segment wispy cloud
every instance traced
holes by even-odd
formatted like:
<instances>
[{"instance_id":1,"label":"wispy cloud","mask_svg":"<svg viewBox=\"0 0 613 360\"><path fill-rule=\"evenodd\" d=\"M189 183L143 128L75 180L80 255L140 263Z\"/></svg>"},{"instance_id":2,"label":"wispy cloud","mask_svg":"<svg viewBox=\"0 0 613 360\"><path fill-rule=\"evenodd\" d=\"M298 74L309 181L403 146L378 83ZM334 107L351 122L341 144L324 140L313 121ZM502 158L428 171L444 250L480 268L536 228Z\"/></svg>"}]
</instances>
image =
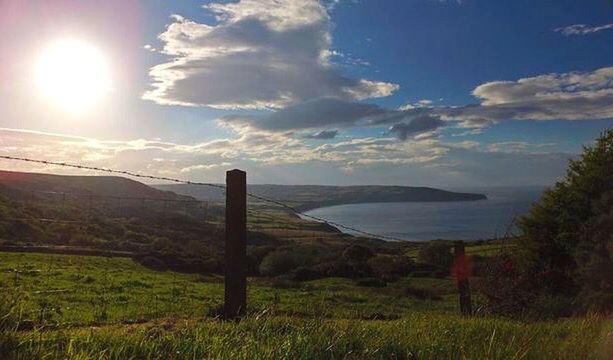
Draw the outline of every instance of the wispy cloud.
<instances>
[{"instance_id":1,"label":"wispy cloud","mask_svg":"<svg viewBox=\"0 0 613 360\"><path fill-rule=\"evenodd\" d=\"M610 29L613 29L613 23L606 24L597 26L592 26L584 24L575 24L567 26L554 29L554 31L559 32L566 36L581 35L585 35L594 33Z\"/></svg>"},{"instance_id":2,"label":"wispy cloud","mask_svg":"<svg viewBox=\"0 0 613 360\"><path fill-rule=\"evenodd\" d=\"M452 180L457 184L482 184L494 181L498 184L532 184L553 181L563 170L571 154L548 152L547 144L534 144L519 142L504 142L486 145L473 141L445 142L435 138L416 139L412 141L399 141L393 137L375 137L357 138L314 144L280 134L242 127L235 129L239 137L189 144L180 144L157 140L106 140L18 129L0 129L0 153L44 159L131 170L149 174L211 181L223 181L223 168L234 166L247 170L250 174L250 181L283 183L288 181L320 183L330 177L341 183L354 182L356 178L362 183L406 183L408 178L412 184L444 185ZM2 167L18 171L52 172L62 174L84 174L81 171L0 160ZM353 172L355 176L348 178L341 176L342 172Z\"/></svg>"}]
</instances>

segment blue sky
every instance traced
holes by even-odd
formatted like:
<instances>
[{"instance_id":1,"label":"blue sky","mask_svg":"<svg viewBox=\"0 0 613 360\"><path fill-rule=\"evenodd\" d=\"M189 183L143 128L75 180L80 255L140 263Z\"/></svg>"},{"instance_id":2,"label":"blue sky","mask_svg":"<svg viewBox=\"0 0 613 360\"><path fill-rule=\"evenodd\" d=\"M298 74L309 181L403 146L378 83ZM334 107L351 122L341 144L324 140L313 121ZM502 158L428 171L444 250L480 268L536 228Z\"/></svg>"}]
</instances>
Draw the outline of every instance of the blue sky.
<instances>
[{"instance_id":1,"label":"blue sky","mask_svg":"<svg viewBox=\"0 0 613 360\"><path fill-rule=\"evenodd\" d=\"M0 134L5 153L85 163L199 180L222 181L224 170L236 167L247 170L253 183L381 184L459 186L550 184L563 174L567 161L613 123L613 2L607 1L366 0L314 1L107 1L7 1L0 5L0 30L16 35L0 40L3 62L0 107ZM30 85L32 63L48 42L67 37L82 39L108 56L113 88L97 106L78 114L64 112L40 99ZM58 172L62 169L34 168L18 165L19 170ZM0 163L6 169L16 165Z\"/></svg>"}]
</instances>

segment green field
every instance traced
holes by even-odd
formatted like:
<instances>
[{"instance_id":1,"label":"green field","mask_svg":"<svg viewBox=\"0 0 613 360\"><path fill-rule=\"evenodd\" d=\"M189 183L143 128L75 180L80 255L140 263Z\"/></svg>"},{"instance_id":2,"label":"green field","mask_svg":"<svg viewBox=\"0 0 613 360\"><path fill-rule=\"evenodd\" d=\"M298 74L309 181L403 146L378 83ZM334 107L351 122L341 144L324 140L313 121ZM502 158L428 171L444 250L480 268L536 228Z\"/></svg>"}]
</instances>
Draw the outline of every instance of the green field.
<instances>
[{"instance_id":1,"label":"green field","mask_svg":"<svg viewBox=\"0 0 613 360\"><path fill-rule=\"evenodd\" d=\"M77 359L92 358L114 359L139 358L175 359L180 358L263 358L267 359L326 358L510 358L606 358L611 345L606 343L606 334L613 330L610 320L597 317L528 323L480 316L468 318L457 315L455 287L451 279L405 278L381 288L359 286L350 279L331 278L300 283L264 278L250 279L248 317L239 323L224 322L215 318L216 310L222 302L223 286L221 277L151 271L126 258L111 258L40 254L0 253L0 329L0 359L62 358ZM416 296L409 289L421 289L426 296Z\"/></svg>"}]
</instances>

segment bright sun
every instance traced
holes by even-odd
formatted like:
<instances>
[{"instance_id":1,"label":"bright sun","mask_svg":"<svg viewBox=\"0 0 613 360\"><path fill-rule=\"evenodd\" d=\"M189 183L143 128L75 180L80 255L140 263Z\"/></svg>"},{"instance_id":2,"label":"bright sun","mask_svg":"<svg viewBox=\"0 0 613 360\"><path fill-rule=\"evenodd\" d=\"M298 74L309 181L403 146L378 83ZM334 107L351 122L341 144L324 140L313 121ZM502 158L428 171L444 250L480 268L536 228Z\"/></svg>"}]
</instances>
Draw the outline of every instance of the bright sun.
<instances>
[{"instance_id":1,"label":"bright sun","mask_svg":"<svg viewBox=\"0 0 613 360\"><path fill-rule=\"evenodd\" d=\"M35 70L35 80L42 94L54 104L63 110L74 113L83 112L99 102L110 89L110 76L108 66L102 53L89 43L76 40L62 40L52 44L44 50Z\"/></svg>"}]
</instances>

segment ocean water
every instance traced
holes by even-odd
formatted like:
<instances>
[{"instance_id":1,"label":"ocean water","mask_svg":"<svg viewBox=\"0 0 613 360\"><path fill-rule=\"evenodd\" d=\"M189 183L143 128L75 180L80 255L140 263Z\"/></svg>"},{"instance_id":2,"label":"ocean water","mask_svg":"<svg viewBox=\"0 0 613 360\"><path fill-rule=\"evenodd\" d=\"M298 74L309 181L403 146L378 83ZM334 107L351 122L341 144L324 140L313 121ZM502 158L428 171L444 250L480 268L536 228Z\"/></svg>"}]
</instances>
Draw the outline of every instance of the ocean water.
<instances>
[{"instance_id":1,"label":"ocean water","mask_svg":"<svg viewBox=\"0 0 613 360\"><path fill-rule=\"evenodd\" d=\"M482 193L488 196L487 200L463 202L421 202L375 203L341 205L314 209L305 213L372 233L413 241L421 241L437 239L458 240L470 240L489 239L503 236L507 233L517 233L517 228L513 226L514 218L526 213L541 196L543 188L529 187L519 188L486 188L454 189L452 190Z\"/></svg>"}]
</instances>

